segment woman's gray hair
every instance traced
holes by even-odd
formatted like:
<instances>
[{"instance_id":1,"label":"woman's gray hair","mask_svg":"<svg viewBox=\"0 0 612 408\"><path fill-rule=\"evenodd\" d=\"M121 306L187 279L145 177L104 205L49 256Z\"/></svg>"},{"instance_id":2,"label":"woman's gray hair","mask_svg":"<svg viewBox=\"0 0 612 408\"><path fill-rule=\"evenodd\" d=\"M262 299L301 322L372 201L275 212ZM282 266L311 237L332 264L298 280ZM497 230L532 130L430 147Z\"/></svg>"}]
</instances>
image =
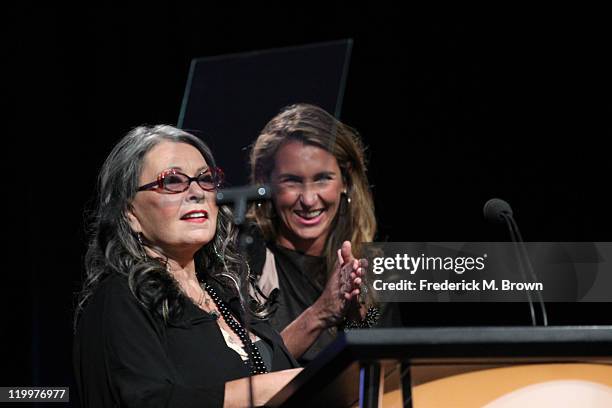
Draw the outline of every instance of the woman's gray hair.
<instances>
[{"instance_id":1,"label":"woman's gray hair","mask_svg":"<svg viewBox=\"0 0 612 408\"><path fill-rule=\"evenodd\" d=\"M177 283L168 271L164 259L147 257L137 235L130 226L127 215L138 188L145 155L155 146L163 141L189 144L200 152L210 168L216 167L214 157L206 144L195 136L180 129L167 125L136 127L118 142L104 162L98 178L97 201L90 222L90 239L85 259L85 277L82 290L79 294L75 315L75 329L79 315L99 284L109 276L117 274L125 277L134 296L153 313L167 321L181 314L184 304L184 300ZM199 274L205 271L208 276L218 281L240 297L243 306L248 304L242 295L248 279L248 267L237 249L237 229L233 223L231 208L220 205L214 239L195 254L196 270Z\"/></svg>"}]
</instances>

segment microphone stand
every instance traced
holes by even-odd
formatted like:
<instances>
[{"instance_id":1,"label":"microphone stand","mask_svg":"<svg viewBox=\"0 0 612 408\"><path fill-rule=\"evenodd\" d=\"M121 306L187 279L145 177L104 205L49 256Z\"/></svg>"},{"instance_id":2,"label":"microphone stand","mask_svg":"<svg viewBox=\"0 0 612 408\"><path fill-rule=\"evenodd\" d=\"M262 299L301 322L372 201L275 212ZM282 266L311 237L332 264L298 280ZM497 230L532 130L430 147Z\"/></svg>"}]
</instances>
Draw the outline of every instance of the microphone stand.
<instances>
[{"instance_id":1,"label":"microphone stand","mask_svg":"<svg viewBox=\"0 0 612 408\"><path fill-rule=\"evenodd\" d=\"M501 215L508 226L515 253L518 263L518 268L523 282L527 282L528 280L526 276L522 258L522 253L519 248L516 234L512 226L511 217L506 213L502 211ZM532 326L537 326L537 319L535 314L535 310L533 304L533 300L531 295L531 291L526 291L530 312Z\"/></svg>"},{"instance_id":2,"label":"microphone stand","mask_svg":"<svg viewBox=\"0 0 612 408\"><path fill-rule=\"evenodd\" d=\"M525 260L526 268L530 276L531 280L535 283L537 282L537 277L533 269L529 256L525 247L524 242L517 224L513 217L510 215L508 219L514 230L518 239L516 242L522 254L523 259ZM540 291L535 291L540 307L541 314L542 318L542 322L544 326L548 326L548 320L544 302Z\"/></svg>"},{"instance_id":3,"label":"microphone stand","mask_svg":"<svg viewBox=\"0 0 612 408\"><path fill-rule=\"evenodd\" d=\"M501 199L493 198L485 203L484 210L485 218L490 221L499 223L505 222L509 230L512 241L514 244L515 253L518 261L519 271L524 282L537 282L537 277L534 271L517 224L513 217L512 209L508 203ZM536 293L541 312L543 325L548 327L548 320L545 305L541 293L537 290ZM537 325L537 320L532 298L531 291L527 290L526 293L528 299L532 323L533 327ZM525 270L529 272L530 280L526 277Z\"/></svg>"},{"instance_id":4,"label":"microphone stand","mask_svg":"<svg viewBox=\"0 0 612 408\"><path fill-rule=\"evenodd\" d=\"M269 187L265 185L248 185L239 187L219 190L216 195L216 199L217 205L229 204L233 204L234 222L238 230L238 241L239 251L243 256L246 263L249 246L253 243L253 238L248 232L244 224L246 219L247 203L260 201L269 200L271 196L271 191ZM249 296L248 286L250 276L247 275L246 284L245 309L243 317L245 330L250 339L250 333ZM251 370L249 370L248 379L249 407L254 407L254 401L253 384ZM240 291L244 288L238 288Z\"/></svg>"}]
</instances>

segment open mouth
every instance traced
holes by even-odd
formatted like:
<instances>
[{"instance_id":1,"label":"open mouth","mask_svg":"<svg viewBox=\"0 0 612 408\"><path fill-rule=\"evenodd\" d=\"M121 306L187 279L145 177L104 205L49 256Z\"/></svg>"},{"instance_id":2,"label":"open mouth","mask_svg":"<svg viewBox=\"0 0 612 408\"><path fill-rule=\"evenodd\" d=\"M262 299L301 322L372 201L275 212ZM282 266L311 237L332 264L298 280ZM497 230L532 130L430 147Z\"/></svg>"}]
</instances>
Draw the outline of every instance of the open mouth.
<instances>
[{"instance_id":1,"label":"open mouth","mask_svg":"<svg viewBox=\"0 0 612 408\"><path fill-rule=\"evenodd\" d=\"M183 215L180 219L183 220L203 220L208 219L208 212L204 210L197 210L195 211L191 211Z\"/></svg>"},{"instance_id":2,"label":"open mouth","mask_svg":"<svg viewBox=\"0 0 612 408\"><path fill-rule=\"evenodd\" d=\"M313 220L320 216L324 211L324 209L318 209L316 210L304 211L298 210L294 210L294 213L301 218L305 220Z\"/></svg>"}]
</instances>

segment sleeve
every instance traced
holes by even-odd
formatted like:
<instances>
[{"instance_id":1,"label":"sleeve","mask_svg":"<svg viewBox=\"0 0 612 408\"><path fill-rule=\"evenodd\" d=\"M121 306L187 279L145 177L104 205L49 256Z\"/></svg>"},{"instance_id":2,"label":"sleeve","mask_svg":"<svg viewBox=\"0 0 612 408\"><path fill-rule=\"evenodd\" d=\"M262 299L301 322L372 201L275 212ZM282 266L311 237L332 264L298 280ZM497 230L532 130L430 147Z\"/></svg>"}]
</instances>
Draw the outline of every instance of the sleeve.
<instances>
[{"instance_id":1,"label":"sleeve","mask_svg":"<svg viewBox=\"0 0 612 408\"><path fill-rule=\"evenodd\" d=\"M163 327L133 296L125 284L106 296L103 324L104 341L107 358L107 371L115 399L120 401L120 406L138 407L223 407L225 383L209 384L201 388L183 386L178 382L176 369L168 357L164 345Z\"/></svg>"}]
</instances>

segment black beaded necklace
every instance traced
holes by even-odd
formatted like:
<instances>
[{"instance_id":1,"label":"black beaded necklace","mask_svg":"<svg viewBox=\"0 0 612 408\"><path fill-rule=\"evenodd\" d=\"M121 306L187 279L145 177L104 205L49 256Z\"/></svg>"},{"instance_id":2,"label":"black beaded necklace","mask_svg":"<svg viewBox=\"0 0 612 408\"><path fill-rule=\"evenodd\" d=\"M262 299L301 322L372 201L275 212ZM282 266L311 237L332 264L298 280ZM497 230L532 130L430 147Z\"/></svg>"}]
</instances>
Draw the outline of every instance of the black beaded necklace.
<instances>
[{"instance_id":1,"label":"black beaded necklace","mask_svg":"<svg viewBox=\"0 0 612 408\"><path fill-rule=\"evenodd\" d=\"M246 351L249 358L244 362L249 368L252 375L263 374L268 372L266 366L256 345L251 340L247 332L239 322L232 316L230 311L226 305L221 299L215 290L208 283L203 283L203 287L207 291L217 307L226 323L239 338L242 342L244 350Z\"/></svg>"}]
</instances>

